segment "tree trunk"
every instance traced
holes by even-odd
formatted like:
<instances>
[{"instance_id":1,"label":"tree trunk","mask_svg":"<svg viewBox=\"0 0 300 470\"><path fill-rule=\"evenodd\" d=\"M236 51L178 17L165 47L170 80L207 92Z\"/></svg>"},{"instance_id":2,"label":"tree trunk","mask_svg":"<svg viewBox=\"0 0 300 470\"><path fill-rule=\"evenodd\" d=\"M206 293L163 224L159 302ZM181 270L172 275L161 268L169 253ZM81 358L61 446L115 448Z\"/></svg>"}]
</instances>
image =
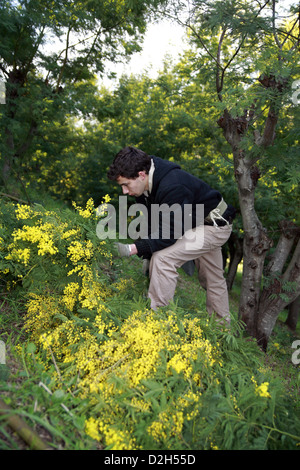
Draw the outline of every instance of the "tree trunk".
<instances>
[{"instance_id":1,"label":"tree trunk","mask_svg":"<svg viewBox=\"0 0 300 470\"><path fill-rule=\"evenodd\" d=\"M299 316L300 310L300 294L294 301L289 304L288 309L288 316L285 323L292 331L296 331L297 324Z\"/></svg>"},{"instance_id":2,"label":"tree trunk","mask_svg":"<svg viewBox=\"0 0 300 470\"><path fill-rule=\"evenodd\" d=\"M228 240L228 244L230 252L230 261L227 275L226 279L227 285L229 292L232 288L236 274L238 266L241 261L243 257L243 241L237 234L233 232Z\"/></svg>"},{"instance_id":3,"label":"tree trunk","mask_svg":"<svg viewBox=\"0 0 300 470\"><path fill-rule=\"evenodd\" d=\"M20 70L15 69L8 74L6 90L6 103L5 110L6 118L10 121L14 119L15 117L20 88L24 85L26 79ZM5 186L10 177L13 163L13 159L15 148L14 137L9 125L7 125L5 129L6 139L6 151L3 157L4 161L2 169L2 179Z\"/></svg>"},{"instance_id":4,"label":"tree trunk","mask_svg":"<svg viewBox=\"0 0 300 470\"><path fill-rule=\"evenodd\" d=\"M279 223L279 226L281 233L280 237L275 250L271 257L270 256L269 262L265 270L265 275L270 276L276 273L281 273L283 270L286 262L298 235L299 229L295 224L288 220L284 220Z\"/></svg>"},{"instance_id":5,"label":"tree trunk","mask_svg":"<svg viewBox=\"0 0 300 470\"><path fill-rule=\"evenodd\" d=\"M256 337L263 350L266 350L269 339L279 314L286 306L295 300L300 294L300 240L299 238L293 254L293 255L284 273L280 275L277 271L271 280L264 288L261 295L258 312ZM288 257L289 253L285 252L284 258ZM282 246L281 241L277 244ZM284 238L284 235L280 238Z\"/></svg>"},{"instance_id":6,"label":"tree trunk","mask_svg":"<svg viewBox=\"0 0 300 470\"><path fill-rule=\"evenodd\" d=\"M239 311L239 317L245 323L247 331L258 340L261 345L265 349L280 310L287 304L287 300L292 301L300 292L295 295L286 291L274 299L272 288L279 288L274 283L266 288L261 293L264 266L266 255L272 244L255 211L255 191L260 172L255 164L258 158L259 149L263 149L273 144L275 137L275 129L277 125L280 99L283 88L283 83L280 77L264 76L258 78L262 86L272 89L274 96L269 105L269 109L262 134L256 129L253 134L256 149L255 158L250 150L246 156L242 143L242 139L247 130L253 115L253 108L249 112L245 110L244 115L233 119L226 108L224 114L218 122L223 131L227 142L231 145L234 161L235 177L237 182L240 207L243 223L244 232L243 253L243 272ZM281 288L291 283L298 284L297 289L300 290L299 261L297 257L298 249L296 249L293 258L282 279ZM288 257L284 255L292 244L291 240L282 239L277 248L277 252L270 267L271 272L283 265Z\"/></svg>"},{"instance_id":7,"label":"tree trunk","mask_svg":"<svg viewBox=\"0 0 300 470\"><path fill-rule=\"evenodd\" d=\"M241 196L241 210L245 217L243 217L245 230L243 249L243 272L239 313L241 319L246 325L247 330L251 335L256 336L256 329L258 309L259 304L263 271L265 259L267 252L271 246L271 242L256 215L254 208L253 200L254 194L250 193L249 197ZM244 193L244 189L240 189L240 193Z\"/></svg>"},{"instance_id":8,"label":"tree trunk","mask_svg":"<svg viewBox=\"0 0 300 470\"><path fill-rule=\"evenodd\" d=\"M244 232L243 251L243 274L241 290L239 313L240 318L245 324L249 334L255 336L256 332L256 325L261 285L264 263L266 254L271 245L270 241L256 214L254 203L255 190L259 175L258 169L252 165L251 161L246 159L244 152L241 149L241 138L247 127L247 122L245 116L234 119L230 115L226 109L223 116L218 122L219 126L223 129L224 135L226 139L232 147L234 160L235 176L237 182L238 188L240 208L242 216Z\"/></svg>"}]
</instances>

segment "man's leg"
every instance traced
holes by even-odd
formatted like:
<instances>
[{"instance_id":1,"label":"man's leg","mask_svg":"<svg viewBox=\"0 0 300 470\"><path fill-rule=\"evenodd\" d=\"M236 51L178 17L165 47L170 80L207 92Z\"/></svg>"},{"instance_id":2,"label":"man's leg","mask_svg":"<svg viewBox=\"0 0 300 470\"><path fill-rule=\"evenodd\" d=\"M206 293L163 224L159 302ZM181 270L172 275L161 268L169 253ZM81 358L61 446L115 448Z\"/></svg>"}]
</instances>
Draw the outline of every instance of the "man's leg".
<instances>
[{"instance_id":1,"label":"man's leg","mask_svg":"<svg viewBox=\"0 0 300 470\"><path fill-rule=\"evenodd\" d=\"M206 254L201 255L201 257L197 258L195 262L198 272L198 276L200 284L206 291L206 309L210 316L214 312L220 317L224 318L228 322L230 322L229 304L228 297L228 291L226 281L224 277L223 262L222 249L219 247Z\"/></svg>"},{"instance_id":2,"label":"man's leg","mask_svg":"<svg viewBox=\"0 0 300 470\"><path fill-rule=\"evenodd\" d=\"M216 248L220 248L229 238L231 231L231 226L220 227L206 226L200 226L193 230L188 231L184 236L177 240L175 244L167 248L154 253L152 256L150 264L150 282L148 294L151 300L151 308L155 308L166 305L173 299L176 287L178 275L177 270L183 264L187 261L196 259L204 255L215 257L212 253Z\"/></svg>"}]
</instances>

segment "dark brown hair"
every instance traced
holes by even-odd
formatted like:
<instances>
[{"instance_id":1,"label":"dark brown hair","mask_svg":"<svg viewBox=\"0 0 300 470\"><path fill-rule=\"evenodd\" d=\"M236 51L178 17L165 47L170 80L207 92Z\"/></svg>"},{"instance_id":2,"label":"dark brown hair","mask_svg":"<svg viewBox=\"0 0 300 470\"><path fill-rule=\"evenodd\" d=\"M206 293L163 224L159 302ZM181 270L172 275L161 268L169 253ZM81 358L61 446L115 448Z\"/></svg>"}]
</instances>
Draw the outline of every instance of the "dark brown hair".
<instances>
[{"instance_id":1,"label":"dark brown hair","mask_svg":"<svg viewBox=\"0 0 300 470\"><path fill-rule=\"evenodd\" d=\"M131 179L137 178L140 171L144 171L148 174L150 169L151 163L151 159L149 155L143 151L134 147L128 146L121 149L115 157L108 171L107 175L110 180L116 180L120 176Z\"/></svg>"}]
</instances>

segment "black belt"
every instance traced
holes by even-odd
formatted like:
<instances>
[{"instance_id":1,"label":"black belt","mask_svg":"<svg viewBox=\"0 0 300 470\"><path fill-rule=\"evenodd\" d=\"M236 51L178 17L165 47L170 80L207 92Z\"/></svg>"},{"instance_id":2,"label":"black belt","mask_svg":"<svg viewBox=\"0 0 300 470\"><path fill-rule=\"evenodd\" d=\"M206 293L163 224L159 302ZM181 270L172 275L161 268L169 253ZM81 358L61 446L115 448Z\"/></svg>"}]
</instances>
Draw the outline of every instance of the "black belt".
<instances>
[{"instance_id":1,"label":"black belt","mask_svg":"<svg viewBox=\"0 0 300 470\"><path fill-rule=\"evenodd\" d=\"M222 217L226 220L219 219L215 219L215 222L218 227L227 225L227 222L231 225L233 221L234 220L230 217L224 217L224 214ZM213 226L215 225L213 224L215 223L204 220L204 225Z\"/></svg>"}]
</instances>

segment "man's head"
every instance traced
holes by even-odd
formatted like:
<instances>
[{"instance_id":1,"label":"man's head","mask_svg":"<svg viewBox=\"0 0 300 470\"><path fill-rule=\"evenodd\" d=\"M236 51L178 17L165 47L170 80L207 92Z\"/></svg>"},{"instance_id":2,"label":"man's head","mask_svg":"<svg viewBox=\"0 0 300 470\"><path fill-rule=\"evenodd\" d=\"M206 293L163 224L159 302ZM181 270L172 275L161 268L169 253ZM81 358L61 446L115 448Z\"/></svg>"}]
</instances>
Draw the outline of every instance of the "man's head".
<instances>
[{"instance_id":1,"label":"man's head","mask_svg":"<svg viewBox=\"0 0 300 470\"><path fill-rule=\"evenodd\" d=\"M128 194L131 196L140 196L144 191L148 189L148 176L151 165L151 158L146 153L139 149L132 147L125 147L116 155L110 168L107 175L109 179L116 181L122 188L123 194Z\"/></svg>"}]
</instances>

